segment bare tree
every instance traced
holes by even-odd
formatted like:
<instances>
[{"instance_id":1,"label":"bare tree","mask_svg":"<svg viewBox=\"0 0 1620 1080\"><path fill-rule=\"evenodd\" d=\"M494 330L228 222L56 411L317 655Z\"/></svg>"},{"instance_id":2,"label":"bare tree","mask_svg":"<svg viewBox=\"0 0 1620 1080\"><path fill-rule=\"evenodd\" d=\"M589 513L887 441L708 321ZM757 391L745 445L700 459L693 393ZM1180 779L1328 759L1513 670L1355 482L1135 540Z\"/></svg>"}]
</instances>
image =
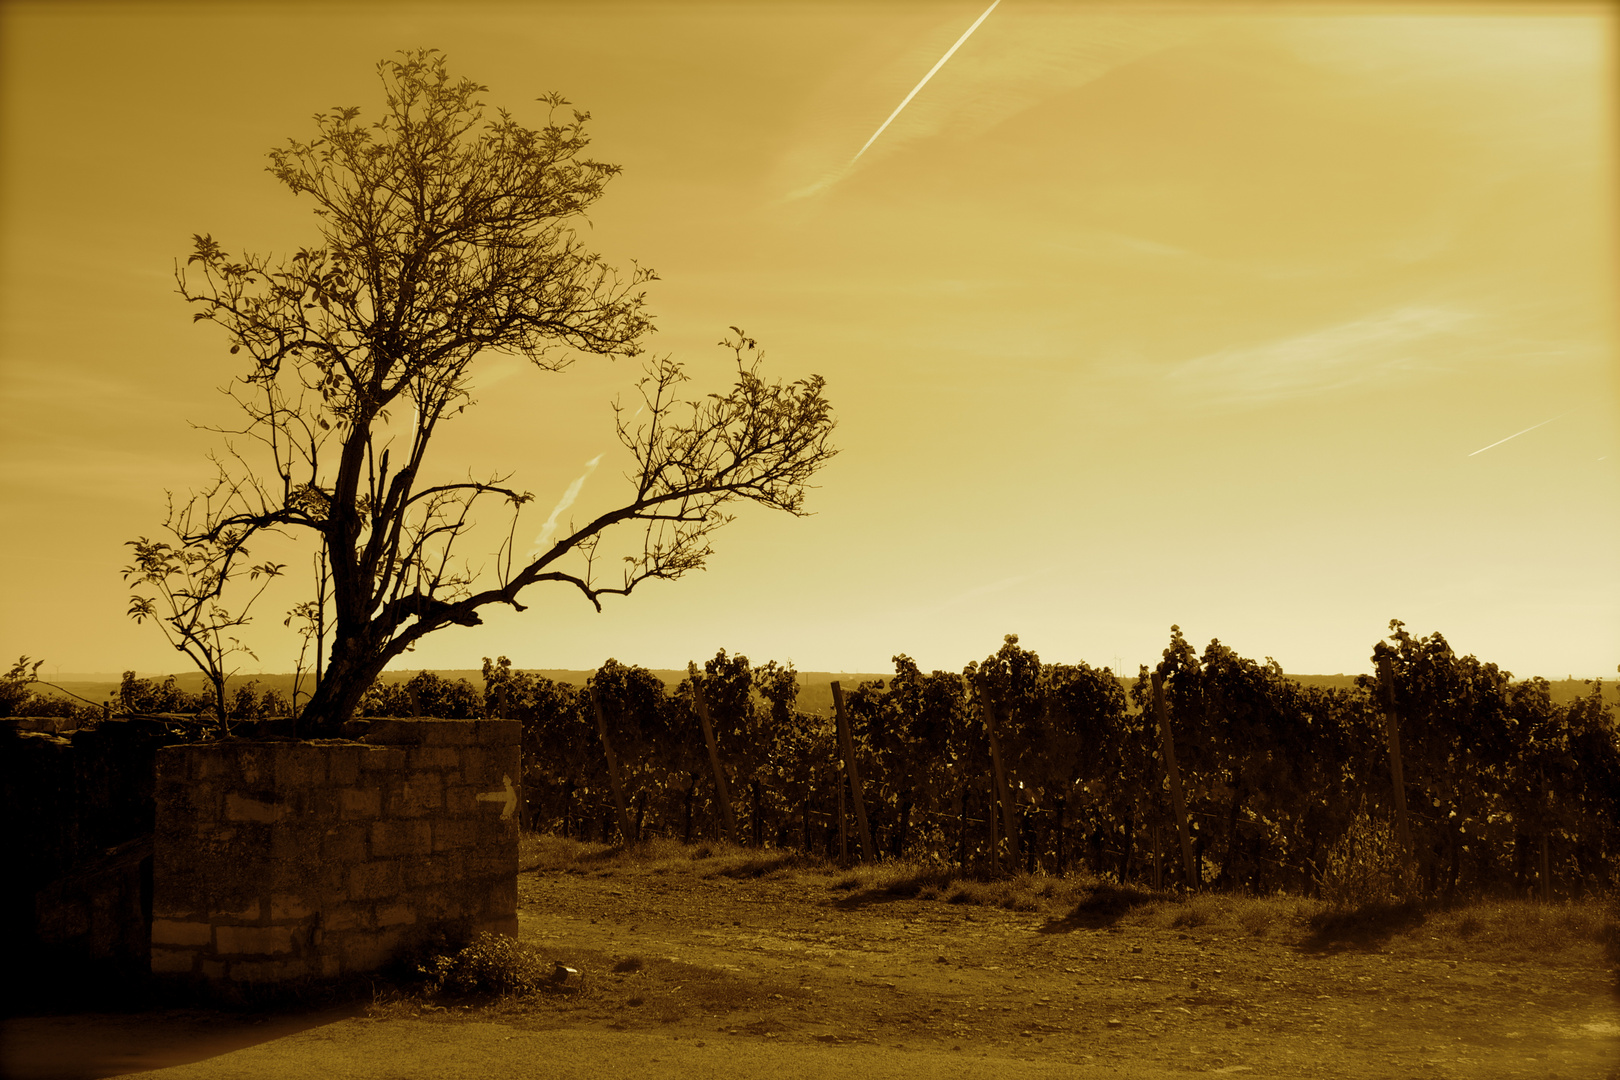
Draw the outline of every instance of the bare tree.
<instances>
[{"instance_id":1,"label":"bare tree","mask_svg":"<svg viewBox=\"0 0 1620 1080\"><path fill-rule=\"evenodd\" d=\"M625 280L581 244L572 227L619 169L584 157L586 112L557 123L566 100L548 95L551 120L540 130L525 128L503 110L486 119L480 95L488 88L451 76L437 50L418 50L378 65L387 103L379 120L364 124L356 107L316 115L318 138L272 150L270 171L295 193L313 199L323 243L276 262L258 255L231 256L206 234L177 276L181 295L229 333L231 354L246 352L253 366L227 387L246 422L225 435L215 480L169 521L181 547L210 559L217 591L229 587L242 545L261 532L313 532L324 545L330 577L330 649L321 678L297 725L304 737L334 734L387 663L429 633L453 625L478 625L480 608L499 603L520 610L519 593L538 582L568 582L595 605L650 578L674 579L703 565L728 503L744 499L800 515L810 478L831 456L832 413L819 376L787 383L760 378L758 345L733 326L737 379L729 392L682 401L683 367L667 358L646 361L639 411L629 416L615 403L617 435L635 457L634 497L527 556L517 555L516 516L532 496L500 475L443 482L423 478L428 448L437 429L472 405L470 366L481 353L519 354L544 371L562 371L580 354L635 357L650 326L641 286L656 275L639 267ZM504 503L512 519L486 578L455 553L475 502L486 496ZM617 525L640 528L641 548L607 581L598 572L598 542ZM390 434L394 409L412 419L402 439Z\"/></svg>"}]
</instances>

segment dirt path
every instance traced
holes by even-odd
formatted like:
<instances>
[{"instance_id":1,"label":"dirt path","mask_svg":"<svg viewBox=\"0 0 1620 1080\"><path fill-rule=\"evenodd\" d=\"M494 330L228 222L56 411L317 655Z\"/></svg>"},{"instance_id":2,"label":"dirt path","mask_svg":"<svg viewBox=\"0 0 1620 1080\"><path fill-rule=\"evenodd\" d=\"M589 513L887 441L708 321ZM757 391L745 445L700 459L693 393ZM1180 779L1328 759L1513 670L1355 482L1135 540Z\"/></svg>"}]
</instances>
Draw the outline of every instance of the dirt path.
<instances>
[{"instance_id":1,"label":"dirt path","mask_svg":"<svg viewBox=\"0 0 1620 1080\"><path fill-rule=\"evenodd\" d=\"M142 1053L98 1051L95 1017L8 1021L0 1061L7 1076L106 1076L163 1066L153 1077L378 1077L467 1075L693 1077L1047 1076L1155 1078L1192 1072L1259 1077L1620 1077L1620 1013L1595 943L1528 956L1427 934L1420 924L1361 948L1323 949L1285 927L1211 925L1175 929L1141 924L1110 908L1028 913L894 895L824 874L722 871L689 861L529 870L520 876L520 935L548 957L583 972L575 991L472 1007L442 1008L406 998L349 1018L328 1014L255 1036L238 1017L211 1031L192 1013L144 1018ZM61 1047L51 1072L38 1067L52 1045Z\"/></svg>"},{"instance_id":2,"label":"dirt path","mask_svg":"<svg viewBox=\"0 0 1620 1080\"><path fill-rule=\"evenodd\" d=\"M1381 1078L1437 1068L1447 1075L1536 1076L1620 1076L1620 1018L1595 948L1522 962L1428 955L1421 931L1374 951L1309 952L1290 941L1125 925L1105 917L1076 919L858 892L808 891L795 879L677 878L611 870L593 874L557 872L524 875L522 935L592 978L581 1000L553 1004L514 1022L745 1035L791 1043L852 1043L1025 1057L1047 1062L1184 1071ZM639 972L613 975L612 966L631 956L644 960Z\"/></svg>"}]
</instances>

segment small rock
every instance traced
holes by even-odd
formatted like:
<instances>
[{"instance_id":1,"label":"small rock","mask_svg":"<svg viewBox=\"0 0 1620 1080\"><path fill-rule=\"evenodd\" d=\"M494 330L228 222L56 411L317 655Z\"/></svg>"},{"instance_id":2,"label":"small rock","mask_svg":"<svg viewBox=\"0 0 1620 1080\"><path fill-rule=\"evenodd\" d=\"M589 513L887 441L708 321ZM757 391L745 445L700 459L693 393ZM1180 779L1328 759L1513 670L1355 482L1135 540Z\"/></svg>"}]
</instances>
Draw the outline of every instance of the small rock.
<instances>
[{"instance_id":1,"label":"small rock","mask_svg":"<svg viewBox=\"0 0 1620 1080\"><path fill-rule=\"evenodd\" d=\"M1108 1019L1106 1022L1106 1026L1110 1028L1119 1028L1123 1026L1123 1022L1118 1019Z\"/></svg>"}]
</instances>

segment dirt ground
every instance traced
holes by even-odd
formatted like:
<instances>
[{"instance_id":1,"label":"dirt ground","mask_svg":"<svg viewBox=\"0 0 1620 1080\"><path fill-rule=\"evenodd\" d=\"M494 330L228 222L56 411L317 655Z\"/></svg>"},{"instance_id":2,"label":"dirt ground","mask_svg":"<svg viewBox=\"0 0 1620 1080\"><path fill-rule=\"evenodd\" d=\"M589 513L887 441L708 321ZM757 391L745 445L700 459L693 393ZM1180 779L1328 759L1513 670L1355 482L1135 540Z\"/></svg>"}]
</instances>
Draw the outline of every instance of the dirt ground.
<instances>
[{"instance_id":1,"label":"dirt ground","mask_svg":"<svg viewBox=\"0 0 1620 1080\"><path fill-rule=\"evenodd\" d=\"M577 969L560 992L467 1005L388 993L350 1019L329 1018L225 1056L142 1054L113 1071L30 1070L30 1076L112 1075L192 1061L161 1076L448 1075L424 1059L420 1073L382 1064L385 1051L479 1046L484 1065L522 1045L554 1067L519 1075L569 1075L564 1059L607 1075L690 1075L987 1075L1160 1076L1171 1073L1303 1077L1620 1077L1620 1003L1600 947L1575 916L1520 904L1460 917L1449 913L1314 929L1301 902L1197 898L1185 904L1113 890L1003 888L999 898L1023 911L994 906L997 885L925 887L895 871L795 867L741 852L631 859L587 850L562 859L527 842L520 887L520 936L547 960ZM372 1062L372 1071L330 1068L338 1060ZM11 1027L9 1035L45 1039L39 1030Z\"/></svg>"},{"instance_id":2,"label":"dirt ground","mask_svg":"<svg viewBox=\"0 0 1620 1080\"><path fill-rule=\"evenodd\" d=\"M1248 905L1210 897L1188 906L1141 904L1106 890L1079 904L1029 912L951 901L951 888L928 900L882 875L772 870L742 860L636 862L622 860L533 869L520 876L520 934L550 957L582 971L586 990L576 998L551 997L502 1019L519 1027L590 1026L703 1039L721 1035L794 1042L922 1047L1060 1062L1155 1066L1166 1070L1378 1078L1409 1075L1620 1077L1620 1008L1597 943L1549 935L1541 940L1479 928L1468 938L1412 918L1381 927L1348 926L1338 935L1311 932L1278 903Z\"/></svg>"}]
</instances>

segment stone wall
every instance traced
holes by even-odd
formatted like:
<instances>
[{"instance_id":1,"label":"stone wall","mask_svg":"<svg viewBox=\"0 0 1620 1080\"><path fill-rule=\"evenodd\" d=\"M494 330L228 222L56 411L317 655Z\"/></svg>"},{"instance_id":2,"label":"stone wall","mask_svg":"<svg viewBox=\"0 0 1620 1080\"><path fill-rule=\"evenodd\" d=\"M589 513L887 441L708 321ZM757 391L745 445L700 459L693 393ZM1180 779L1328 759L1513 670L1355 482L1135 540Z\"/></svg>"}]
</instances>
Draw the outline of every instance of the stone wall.
<instances>
[{"instance_id":1,"label":"stone wall","mask_svg":"<svg viewBox=\"0 0 1620 1080\"><path fill-rule=\"evenodd\" d=\"M362 741L227 740L166 748L158 753L151 967L153 974L235 984L286 982L376 970L402 951L439 938L452 946L481 931L515 934L518 825L514 785L520 774L518 721L377 720Z\"/></svg>"},{"instance_id":2,"label":"stone wall","mask_svg":"<svg viewBox=\"0 0 1620 1080\"><path fill-rule=\"evenodd\" d=\"M90 988L107 991L145 977L148 960L155 758L161 746L181 741L161 722L141 719L100 721L58 735L61 718L9 718L0 722L0 816L6 823L0 834L0 922L8 971L15 976L0 993L81 995Z\"/></svg>"}]
</instances>

